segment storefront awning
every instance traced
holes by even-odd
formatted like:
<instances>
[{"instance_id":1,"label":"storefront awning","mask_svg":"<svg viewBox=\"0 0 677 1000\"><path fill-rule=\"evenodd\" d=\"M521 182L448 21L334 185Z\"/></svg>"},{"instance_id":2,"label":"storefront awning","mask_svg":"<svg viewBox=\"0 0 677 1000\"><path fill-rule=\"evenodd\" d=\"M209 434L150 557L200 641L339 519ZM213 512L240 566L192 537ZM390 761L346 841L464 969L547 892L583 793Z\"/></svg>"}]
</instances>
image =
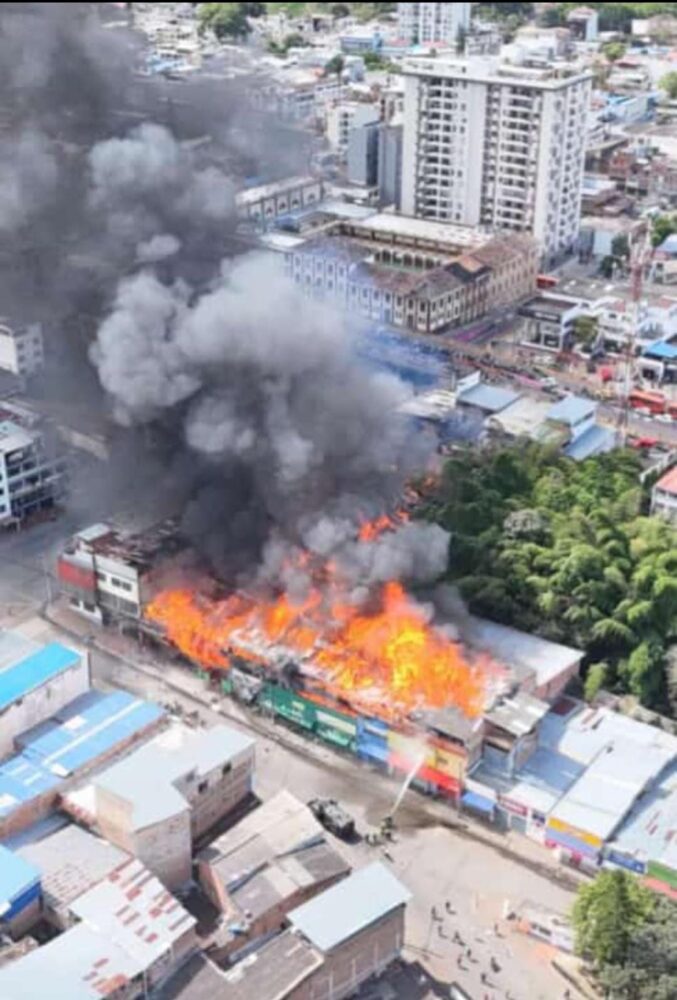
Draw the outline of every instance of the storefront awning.
<instances>
[{"instance_id":1,"label":"storefront awning","mask_svg":"<svg viewBox=\"0 0 677 1000\"><path fill-rule=\"evenodd\" d=\"M484 813L493 814L495 807L495 803L489 799L471 791L465 791L462 796L462 802L465 806Z\"/></svg>"}]
</instances>

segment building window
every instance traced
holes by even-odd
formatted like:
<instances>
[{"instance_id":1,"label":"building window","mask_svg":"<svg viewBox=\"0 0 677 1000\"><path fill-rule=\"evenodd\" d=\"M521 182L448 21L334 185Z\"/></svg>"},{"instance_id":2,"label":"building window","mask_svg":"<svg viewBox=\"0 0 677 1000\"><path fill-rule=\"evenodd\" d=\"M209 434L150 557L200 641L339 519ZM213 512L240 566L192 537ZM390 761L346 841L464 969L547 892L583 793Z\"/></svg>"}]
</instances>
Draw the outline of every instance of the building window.
<instances>
[{"instance_id":1,"label":"building window","mask_svg":"<svg viewBox=\"0 0 677 1000\"><path fill-rule=\"evenodd\" d=\"M198 784L198 793L203 794L209 789L209 783L206 779Z\"/></svg>"},{"instance_id":2,"label":"building window","mask_svg":"<svg viewBox=\"0 0 677 1000\"><path fill-rule=\"evenodd\" d=\"M230 762L225 764L222 768L222 776L226 776L232 769L232 765Z\"/></svg>"}]
</instances>

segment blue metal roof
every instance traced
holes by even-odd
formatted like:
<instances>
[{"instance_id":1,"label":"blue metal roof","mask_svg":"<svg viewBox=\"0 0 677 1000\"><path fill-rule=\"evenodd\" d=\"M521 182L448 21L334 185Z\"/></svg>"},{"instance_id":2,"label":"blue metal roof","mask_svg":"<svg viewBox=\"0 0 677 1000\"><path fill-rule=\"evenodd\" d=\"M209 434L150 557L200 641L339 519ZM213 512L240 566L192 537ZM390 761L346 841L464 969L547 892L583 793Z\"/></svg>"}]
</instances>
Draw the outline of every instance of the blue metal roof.
<instances>
[{"instance_id":1,"label":"blue metal roof","mask_svg":"<svg viewBox=\"0 0 677 1000\"><path fill-rule=\"evenodd\" d=\"M554 421L564 423L573 426L593 414L597 404L593 401L575 396L570 396L555 404L548 413L548 419Z\"/></svg>"},{"instance_id":2,"label":"blue metal roof","mask_svg":"<svg viewBox=\"0 0 677 1000\"><path fill-rule=\"evenodd\" d=\"M458 401L462 405L474 406L491 413L496 413L506 408L519 398L519 394L510 390L487 385L479 385L461 394Z\"/></svg>"},{"instance_id":3,"label":"blue metal roof","mask_svg":"<svg viewBox=\"0 0 677 1000\"><path fill-rule=\"evenodd\" d=\"M611 429L594 425L564 450L564 454L575 461L582 461L590 457L612 450L616 444L616 433Z\"/></svg>"},{"instance_id":4,"label":"blue metal roof","mask_svg":"<svg viewBox=\"0 0 677 1000\"><path fill-rule=\"evenodd\" d=\"M13 666L0 673L0 711L28 693L74 665L80 660L80 654L57 643L52 643Z\"/></svg>"},{"instance_id":5,"label":"blue metal roof","mask_svg":"<svg viewBox=\"0 0 677 1000\"><path fill-rule=\"evenodd\" d=\"M658 341L648 346L644 351L644 356L661 360L677 360L677 346L663 341Z\"/></svg>"},{"instance_id":6,"label":"blue metal roof","mask_svg":"<svg viewBox=\"0 0 677 1000\"><path fill-rule=\"evenodd\" d=\"M35 798L56 787L59 783L59 779L39 765L22 755L18 755L4 762L0 767L0 818L10 815L19 806Z\"/></svg>"},{"instance_id":7,"label":"blue metal roof","mask_svg":"<svg viewBox=\"0 0 677 1000\"><path fill-rule=\"evenodd\" d=\"M376 862L357 871L342 881L291 912L288 917L293 926L302 932L308 940L322 951L329 951L404 904L411 898L411 894L382 863Z\"/></svg>"},{"instance_id":8,"label":"blue metal roof","mask_svg":"<svg viewBox=\"0 0 677 1000\"><path fill-rule=\"evenodd\" d=\"M93 690L81 696L43 723L19 737L16 742L25 757L61 778L75 772L162 717L165 711L156 704L144 701L122 691L106 694Z\"/></svg>"},{"instance_id":9,"label":"blue metal roof","mask_svg":"<svg viewBox=\"0 0 677 1000\"><path fill-rule=\"evenodd\" d=\"M0 845L0 919L12 909L12 904L31 889L40 883L40 871L22 858Z\"/></svg>"}]
</instances>

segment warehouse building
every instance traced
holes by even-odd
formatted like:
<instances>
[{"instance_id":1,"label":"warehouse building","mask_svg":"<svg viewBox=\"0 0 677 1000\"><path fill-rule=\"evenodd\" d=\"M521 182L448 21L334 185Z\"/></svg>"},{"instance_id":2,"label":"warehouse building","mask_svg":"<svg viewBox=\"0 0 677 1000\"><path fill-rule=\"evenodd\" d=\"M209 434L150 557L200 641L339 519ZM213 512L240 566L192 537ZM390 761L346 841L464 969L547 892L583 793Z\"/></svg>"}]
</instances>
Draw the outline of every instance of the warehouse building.
<instances>
[{"instance_id":1,"label":"warehouse building","mask_svg":"<svg viewBox=\"0 0 677 1000\"><path fill-rule=\"evenodd\" d=\"M104 693L90 691L60 711L51 719L17 739L18 754L0 764L0 841L14 835L32 825L53 811L59 799L77 780L157 729L165 715L159 706L141 700L124 692Z\"/></svg>"},{"instance_id":2,"label":"warehouse building","mask_svg":"<svg viewBox=\"0 0 677 1000\"><path fill-rule=\"evenodd\" d=\"M257 939L281 930L287 913L350 873L350 865L328 841L324 830L307 807L284 789L246 817L201 853L198 858L198 878L207 896L224 916L223 932L218 935L214 956L219 961L236 960L237 954Z\"/></svg>"},{"instance_id":3,"label":"warehouse building","mask_svg":"<svg viewBox=\"0 0 677 1000\"><path fill-rule=\"evenodd\" d=\"M94 780L93 813L92 820L107 840L139 859L172 890L190 882L193 843L226 816L247 801L252 792L255 741L225 726L217 726L207 730L194 730L180 724L176 724L100 775Z\"/></svg>"},{"instance_id":4,"label":"warehouse building","mask_svg":"<svg viewBox=\"0 0 677 1000\"><path fill-rule=\"evenodd\" d=\"M650 887L673 896L677 891L677 804L677 764L673 764L646 794L640 798L612 841L605 850L605 862L625 868L645 876L645 881Z\"/></svg>"},{"instance_id":5,"label":"warehouse building","mask_svg":"<svg viewBox=\"0 0 677 1000\"><path fill-rule=\"evenodd\" d=\"M0 932L8 932L14 937L19 937L26 933L40 918L41 886L40 871L26 860L14 854L0 843Z\"/></svg>"},{"instance_id":6,"label":"warehouse building","mask_svg":"<svg viewBox=\"0 0 677 1000\"><path fill-rule=\"evenodd\" d=\"M43 996L84 1000L100 1000L107 997L123 1000L146 996L174 973L196 948L195 920L181 905L138 861L131 860L73 903L73 913L78 921L73 927L50 942L8 965L0 968L0 995L5 1000L31 1000Z\"/></svg>"},{"instance_id":7,"label":"warehouse building","mask_svg":"<svg viewBox=\"0 0 677 1000\"><path fill-rule=\"evenodd\" d=\"M114 846L58 815L47 819L9 843L16 856L39 871L42 890L42 916L58 930L65 930L75 922L70 906L79 898L118 869L128 860L128 855Z\"/></svg>"},{"instance_id":8,"label":"warehouse building","mask_svg":"<svg viewBox=\"0 0 677 1000\"><path fill-rule=\"evenodd\" d=\"M90 681L88 654L84 652L77 652L57 643L50 644L24 655L25 641L20 637L16 638L17 659L0 668L0 756L6 756L14 751L16 737L31 727L37 725L89 689ZM15 642L13 633L3 633L3 654L11 657L11 647Z\"/></svg>"}]
</instances>

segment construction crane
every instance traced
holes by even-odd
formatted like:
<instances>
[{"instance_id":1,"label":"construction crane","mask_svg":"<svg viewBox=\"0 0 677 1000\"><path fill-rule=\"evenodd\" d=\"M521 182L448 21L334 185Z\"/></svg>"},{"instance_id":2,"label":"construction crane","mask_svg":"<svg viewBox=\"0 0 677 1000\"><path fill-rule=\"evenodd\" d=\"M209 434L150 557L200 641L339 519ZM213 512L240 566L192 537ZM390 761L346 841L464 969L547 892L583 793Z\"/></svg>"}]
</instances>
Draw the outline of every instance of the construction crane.
<instances>
[{"instance_id":1,"label":"construction crane","mask_svg":"<svg viewBox=\"0 0 677 1000\"><path fill-rule=\"evenodd\" d=\"M621 446L625 447L628 438L631 406L630 401L632 391L636 352L640 321L640 308L645 274L653 256L650 220L646 219L637 227L630 240L630 270L632 303L630 315L630 329L627 337L624 366L624 377L620 412L618 426Z\"/></svg>"}]
</instances>

